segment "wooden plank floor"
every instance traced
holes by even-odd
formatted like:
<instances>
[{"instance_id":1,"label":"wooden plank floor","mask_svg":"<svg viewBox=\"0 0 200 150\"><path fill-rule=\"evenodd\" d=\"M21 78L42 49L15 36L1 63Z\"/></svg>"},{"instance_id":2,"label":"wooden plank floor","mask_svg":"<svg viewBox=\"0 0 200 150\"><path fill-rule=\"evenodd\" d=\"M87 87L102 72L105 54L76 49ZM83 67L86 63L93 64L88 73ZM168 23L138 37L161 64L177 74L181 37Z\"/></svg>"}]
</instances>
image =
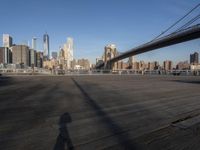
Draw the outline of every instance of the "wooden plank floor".
<instances>
[{"instance_id":1,"label":"wooden plank floor","mask_svg":"<svg viewBox=\"0 0 200 150\"><path fill-rule=\"evenodd\" d=\"M200 123L198 120L192 121L186 121L200 115L200 77L151 76L117 75L103 75L101 76L27 76L0 77L0 149L7 150L54 150L77 149L93 150L100 149L150 149L154 150L167 149L192 149L197 150L200 146ZM177 125L185 121L187 122L187 128L181 128ZM189 122L192 122L190 126Z\"/></svg>"}]
</instances>

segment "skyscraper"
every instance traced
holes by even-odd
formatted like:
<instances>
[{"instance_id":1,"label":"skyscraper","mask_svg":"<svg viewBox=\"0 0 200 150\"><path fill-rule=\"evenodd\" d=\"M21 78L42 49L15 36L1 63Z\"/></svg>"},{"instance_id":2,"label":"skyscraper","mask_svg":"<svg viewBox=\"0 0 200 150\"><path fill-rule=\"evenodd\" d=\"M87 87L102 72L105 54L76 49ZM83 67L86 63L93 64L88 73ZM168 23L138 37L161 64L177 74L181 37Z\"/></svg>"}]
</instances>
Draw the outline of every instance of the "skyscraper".
<instances>
[{"instance_id":1,"label":"skyscraper","mask_svg":"<svg viewBox=\"0 0 200 150\"><path fill-rule=\"evenodd\" d=\"M134 61L135 63L136 61L135 56L131 56L131 58L130 56L128 62L130 67L133 68Z\"/></svg>"},{"instance_id":2,"label":"skyscraper","mask_svg":"<svg viewBox=\"0 0 200 150\"><path fill-rule=\"evenodd\" d=\"M8 34L3 34L3 47L11 47L12 45L12 37Z\"/></svg>"},{"instance_id":3,"label":"skyscraper","mask_svg":"<svg viewBox=\"0 0 200 150\"><path fill-rule=\"evenodd\" d=\"M36 60L37 62L36 57L36 50L32 49L30 49L29 53L30 51L30 58L29 59L31 67L32 66L36 66Z\"/></svg>"},{"instance_id":4,"label":"skyscraper","mask_svg":"<svg viewBox=\"0 0 200 150\"><path fill-rule=\"evenodd\" d=\"M195 65L199 63L199 55L196 51L194 54L190 54L190 64L194 64Z\"/></svg>"},{"instance_id":5,"label":"skyscraper","mask_svg":"<svg viewBox=\"0 0 200 150\"><path fill-rule=\"evenodd\" d=\"M65 45L64 43L64 49L63 47L64 51L64 56L65 64L67 68L68 69L72 68L71 67L70 63L71 65L71 61L73 61L73 39L69 37L68 39L67 37L67 41Z\"/></svg>"},{"instance_id":6,"label":"skyscraper","mask_svg":"<svg viewBox=\"0 0 200 150\"><path fill-rule=\"evenodd\" d=\"M36 50L37 48L37 44L36 41L37 43L37 38L35 37L33 37L32 40L32 49Z\"/></svg>"},{"instance_id":7,"label":"skyscraper","mask_svg":"<svg viewBox=\"0 0 200 150\"><path fill-rule=\"evenodd\" d=\"M44 57L45 59L49 59L50 52L49 47L49 36L46 32L43 37L44 53Z\"/></svg>"}]
</instances>

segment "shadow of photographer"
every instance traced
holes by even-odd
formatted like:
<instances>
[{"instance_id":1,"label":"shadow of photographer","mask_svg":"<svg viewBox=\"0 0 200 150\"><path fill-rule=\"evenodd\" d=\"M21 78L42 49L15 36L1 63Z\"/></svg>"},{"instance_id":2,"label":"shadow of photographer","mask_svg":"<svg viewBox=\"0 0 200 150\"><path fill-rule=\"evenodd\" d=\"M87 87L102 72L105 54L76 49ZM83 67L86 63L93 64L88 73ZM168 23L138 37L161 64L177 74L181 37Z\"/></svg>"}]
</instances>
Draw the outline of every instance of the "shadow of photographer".
<instances>
[{"instance_id":1,"label":"shadow of photographer","mask_svg":"<svg viewBox=\"0 0 200 150\"><path fill-rule=\"evenodd\" d=\"M65 113L61 115L59 122L59 134L57 138L56 143L54 147L54 150L65 150L65 146L68 148L66 149L73 150L74 150L74 148L71 140L69 134L67 127L67 124L71 122L72 121L70 115L67 113Z\"/></svg>"}]
</instances>

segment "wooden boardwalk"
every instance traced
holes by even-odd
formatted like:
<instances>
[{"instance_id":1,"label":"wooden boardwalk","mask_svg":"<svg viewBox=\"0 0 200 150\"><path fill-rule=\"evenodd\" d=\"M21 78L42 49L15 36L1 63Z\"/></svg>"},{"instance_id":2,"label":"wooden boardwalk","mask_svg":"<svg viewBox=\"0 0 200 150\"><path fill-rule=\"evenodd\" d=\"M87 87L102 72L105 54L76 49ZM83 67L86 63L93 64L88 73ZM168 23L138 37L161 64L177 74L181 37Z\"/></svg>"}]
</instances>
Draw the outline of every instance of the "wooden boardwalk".
<instances>
[{"instance_id":1,"label":"wooden boardwalk","mask_svg":"<svg viewBox=\"0 0 200 150\"><path fill-rule=\"evenodd\" d=\"M26 76L0 77L0 150L49 150L82 149L87 150L110 149L116 150L131 149L157 150L166 149L178 150L187 149L198 150L200 146L200 77L151 76L117 75L104 75L100 76Z\"/></svg>"}]
</instances>

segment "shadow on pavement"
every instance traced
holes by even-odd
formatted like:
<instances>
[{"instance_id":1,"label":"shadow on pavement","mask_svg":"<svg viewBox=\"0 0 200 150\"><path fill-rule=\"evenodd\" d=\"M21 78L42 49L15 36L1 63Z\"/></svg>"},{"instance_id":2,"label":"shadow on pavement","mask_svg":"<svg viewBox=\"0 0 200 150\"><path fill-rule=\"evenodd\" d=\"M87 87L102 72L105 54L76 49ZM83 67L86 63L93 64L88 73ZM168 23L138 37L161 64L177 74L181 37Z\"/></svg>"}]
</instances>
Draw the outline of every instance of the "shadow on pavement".
<instances>
[{"instance_id":1,"label":"shadow on pavement","mask_svg":"<svg viewBox=\"0 0 200 150\"><path fill-rule=\"evenodd\" d=\"M101 121L103 122L116 138L118 141L118 142L124 149L129 150L133 150L137 148L135 144L133 142L129 137L126 133L126 135L124 134L125 132L117 123L112 120L107 113L103 111L103 110L88 94L74 78L72 78L72 80L77 87L82 93L84 95L85 99L89 105L93 108L97 116L101 117L102 119Z\"/></svg>"},{"instance_id":2,"label":"shadow on pavement","mask_svg":"<svg viewBox=\"0 0 200 150\"><path fill-rule=\"evenodd\" d=\"M174 82L185 83L196 84L200 84L200 81L198 80L194 81L196 80L171 80Z\"/></svg>"},{"instance_id":3,"label":"shadow on pavement","mask_svg":"<svg viewBox=\"0 0 200 150\"><path fill-rule=\"evenodd\" d=\"M10 77L0 76L0 86L6 86L11 84L11 78Z\"/></svg>"},{"instance_id":4,"label":"shadow on pavement","mask_svg":"<svg viewBox=\"0 0 200 150\"><path fill-rule=\"evenodd\" d=\"M65 150L67 146L67 149L72 150L74 150L74 148L71 140L69 134L67 127L67 124L71 122L72 121L70 115L67 113L65 113L61 115L59 122L59 132L60 132L57 138L56 145L55 143L54 150Z\"/></svg>"}]
</instances>

